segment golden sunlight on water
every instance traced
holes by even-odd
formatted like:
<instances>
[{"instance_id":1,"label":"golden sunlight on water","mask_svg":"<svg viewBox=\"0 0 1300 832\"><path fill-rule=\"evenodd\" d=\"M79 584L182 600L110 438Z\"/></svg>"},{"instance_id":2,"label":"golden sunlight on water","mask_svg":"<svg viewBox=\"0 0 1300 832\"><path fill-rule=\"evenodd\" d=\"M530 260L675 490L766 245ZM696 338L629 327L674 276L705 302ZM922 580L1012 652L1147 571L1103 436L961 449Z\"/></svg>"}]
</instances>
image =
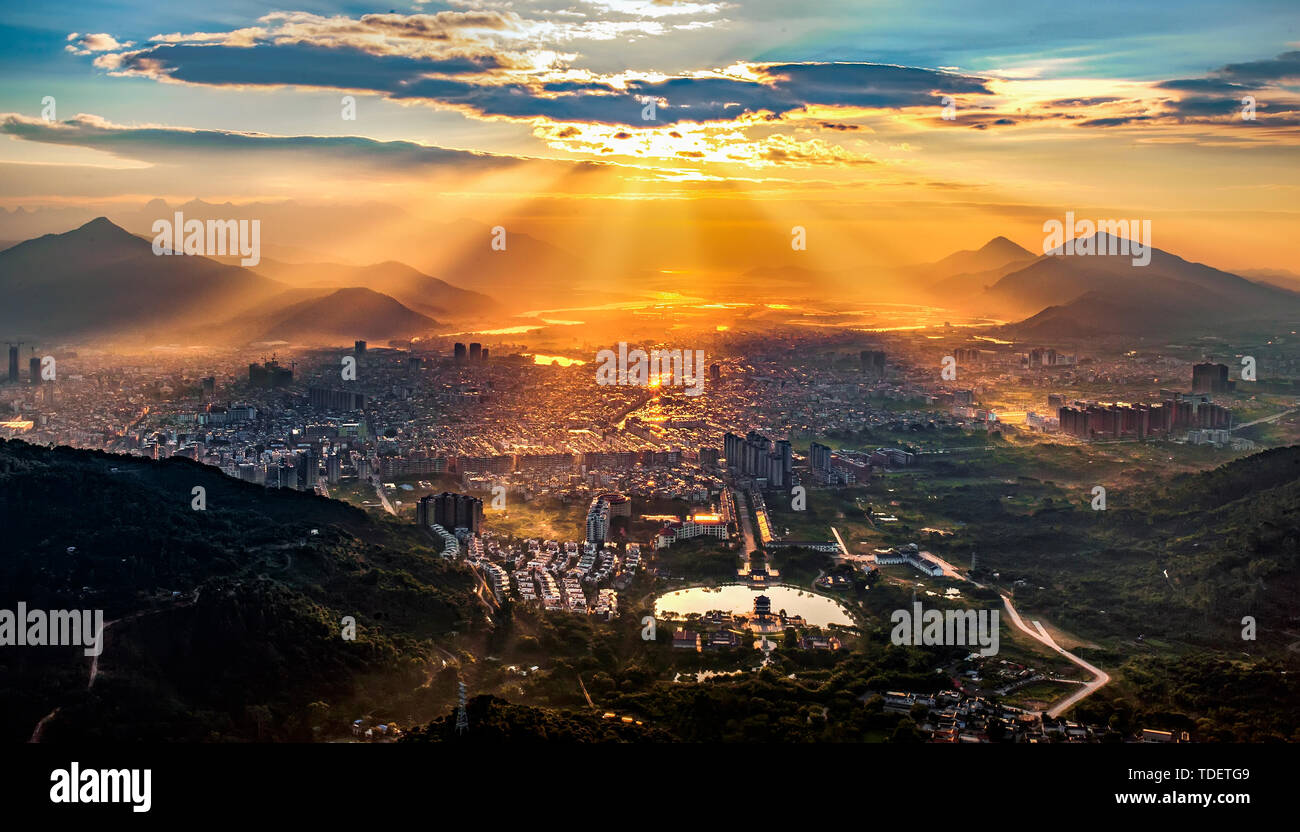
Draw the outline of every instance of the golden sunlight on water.
<instances>
[{"instance_id":1,"label":"golden sunlight on water","mask_svg":"<svg viewBox=\"0 0 1300 832\"><path fill-rule=\"evenodd\" d=\"M536 354L532 354L533 363L539 365L545 365L558 364L564 367L585 365L588 361L562 356Z\"/></svg>"}]
</instances>

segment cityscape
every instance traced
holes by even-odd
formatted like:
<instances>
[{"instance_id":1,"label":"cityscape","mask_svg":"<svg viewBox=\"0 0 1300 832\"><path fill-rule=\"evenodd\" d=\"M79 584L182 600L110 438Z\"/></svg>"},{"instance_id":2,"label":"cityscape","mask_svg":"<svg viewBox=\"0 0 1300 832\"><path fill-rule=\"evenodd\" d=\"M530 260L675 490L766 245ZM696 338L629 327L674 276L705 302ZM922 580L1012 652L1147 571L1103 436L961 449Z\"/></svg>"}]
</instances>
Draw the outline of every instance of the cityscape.
<instances>
[{"instance_id":1,"label":"cityscape","mask_svg":"<svg viewBox=\"0 0 1300 832\"><path fill-rule=\"evenodd\" d=\"M1300 743L1300 251L1294 245L1300 177L1300 37L1295 10L1246 1L1234 26L1211 39L1175 22L1210 5L1139 3L1140 39L1081 22L1077 41L1018 3L1014 22L930 23L924 11L897 9L864 23L848 3L807 10L723 3L489 2L358 10L354 3L291 11L117 2L5 11L0 215L0 703L8 742L55 749L143 744L390 745L373 753L497 744L1176 745L1181 748ZM984 18L962 3L939 2L947 16Z\"/></svg>"}]
</instances>

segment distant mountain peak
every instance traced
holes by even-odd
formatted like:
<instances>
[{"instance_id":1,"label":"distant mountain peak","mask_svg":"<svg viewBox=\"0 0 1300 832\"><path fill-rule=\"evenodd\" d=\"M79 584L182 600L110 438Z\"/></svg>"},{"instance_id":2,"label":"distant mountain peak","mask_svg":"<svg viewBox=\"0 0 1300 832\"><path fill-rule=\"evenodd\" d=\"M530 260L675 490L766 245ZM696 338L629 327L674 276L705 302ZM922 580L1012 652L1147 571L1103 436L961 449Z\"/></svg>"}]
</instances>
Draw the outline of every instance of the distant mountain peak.
<instances>
[{"instance_id":1,"label":"distant mountain peak","mask_svg":"<svg viewBox=\"0 0 1300 832\"><path fill-rule=\"evenodd\" d=\"M978 250L980 254L996 254L1019 257L1027 257L1034 256L1033 253L1006 237L1000 235L993 238Z\"/></svg>"},{"instance_id":2,"label":"distant mountain peak","mask_svg":"<svg viewBox=\"0 0 1300 832\"><path fill-rule=\"evenodd\" d=\"M55 236L67 239L72 238L84 238L93 242L116 241L142 244L142 240L114 223L106 217L101 216L95 218L72 230Z\"/></svg>"}]
</instances>

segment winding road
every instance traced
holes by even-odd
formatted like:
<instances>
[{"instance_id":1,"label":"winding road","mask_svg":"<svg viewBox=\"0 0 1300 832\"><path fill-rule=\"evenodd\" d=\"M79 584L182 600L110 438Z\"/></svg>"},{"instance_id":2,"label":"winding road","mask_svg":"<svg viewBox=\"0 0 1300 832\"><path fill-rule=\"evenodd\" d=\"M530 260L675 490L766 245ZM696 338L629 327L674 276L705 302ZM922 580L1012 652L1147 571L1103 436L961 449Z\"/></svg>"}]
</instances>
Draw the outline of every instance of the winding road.
<instances>
[{"instance_id":1,"label":"winding road","mask_svg":"<svg viewBox=\"0 0 1300 832\"><path fill-rule=\"evenodd\" d=\"M99 661L106 646L105 636L110 628L116 624L161 612L192 605L198 601L201 589L196 589L192 597L178 599L170 605L149 610L142 610L105 623L102 627L98 636L100 649L99 653L93 656L90 668L87 690L92 689L99 673ZM38 722L28 742L33 743L39 743L48 724L59 712L61 706L55 708Z\"/></svg>"},{"instance_id":2,"label":"winding road","mask_svg":"<svg viewBox=\"0 0 1300 832\"><path fill-rule=\"evenodd\" d=\"M1092 694L1111 681L1111 677L1104 671L1060 647L1045 629L1038 620L1034 620L1032 628L1023 621L1008 595L998 592L1014 626L1032 638L1060 654L1073 663L1092 674L1094 678L1089 682L1083 683L1080 689L1052 707L1047 712L1048 717L1057 718L1079 702ZM955 567L929 553L925 553L945 567L945 573L955 578L969 582L980 588L986 587L957 571Z\"/></svg>"},{"instance_id":3,"label":"winding road","mask_svg":"<svg viewBox=\"0 0 1300 832\"><path fill-rule=\"evenodd\" d=\"M1038 621L1034 621L1032 629L1022 620L1008 596L1004 594L1000 594L1007 612L1011 618L1013 624L1024 633L1057 652L1075 664L1094 675L1093 680L1085 684L1076 692L1050 708L1047 712L1048 717L1056 718L1109 682L1110 678L1107 673L1062 648L1055 642Z\"/></svg>"}]
</instances>

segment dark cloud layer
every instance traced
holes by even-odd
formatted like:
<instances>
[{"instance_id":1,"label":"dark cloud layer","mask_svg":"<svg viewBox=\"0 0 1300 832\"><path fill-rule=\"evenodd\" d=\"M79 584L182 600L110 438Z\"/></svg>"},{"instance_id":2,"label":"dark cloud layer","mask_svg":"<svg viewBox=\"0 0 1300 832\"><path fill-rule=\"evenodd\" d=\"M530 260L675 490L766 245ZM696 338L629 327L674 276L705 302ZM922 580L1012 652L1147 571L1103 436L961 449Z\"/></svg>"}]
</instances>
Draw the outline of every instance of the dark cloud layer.
<instances>
[{"instance_id":1,"label":"dark cloud layer","mask_svg":"<svg viewBox=\"0 0 1300 832\"><path fill-rule=\"evenodd\" d=\"M281 156L294 162L374 167L413 173L442 170L486 172L526 164L562 165L567 169L596 169L596 163L537 160L443 148L402 141L381 141L355 136L278 136L227 131L128 127L113 125L86 116L55 123L10 114L0 117L0 133L33 142L91 148L108 152L120 157L162 164L188 164L198 157L210 161L214 155L242 161L274 161Z\"/></svg>"},{"instance_id":2,"label":"dark cloud layer","mask_svg":"<svg viewBox=\"0 0 1300 832\"><path fill-rule=\"evenodd\" d=\"M935 104L943 94L989 94L984 79L917 68L861 63L808 63L761 66L762 79L688 75L657 81L631 80L624 89L602 81L534 82L502 76L503 62L488 53L429 58L370 53L356 49L301 43L265 43L250 47L207 44L162 45L126 53L100 64L112 70L210 86L285 85L369 91L395 99L416 100L468 109L480 115L527 119L536 117L629 126L648 126L642 115L644 99L656 100L655 123L726 121L763 112L781 115L811 106L837 106L893 109Z\"/></svg>"}]
</instances>

